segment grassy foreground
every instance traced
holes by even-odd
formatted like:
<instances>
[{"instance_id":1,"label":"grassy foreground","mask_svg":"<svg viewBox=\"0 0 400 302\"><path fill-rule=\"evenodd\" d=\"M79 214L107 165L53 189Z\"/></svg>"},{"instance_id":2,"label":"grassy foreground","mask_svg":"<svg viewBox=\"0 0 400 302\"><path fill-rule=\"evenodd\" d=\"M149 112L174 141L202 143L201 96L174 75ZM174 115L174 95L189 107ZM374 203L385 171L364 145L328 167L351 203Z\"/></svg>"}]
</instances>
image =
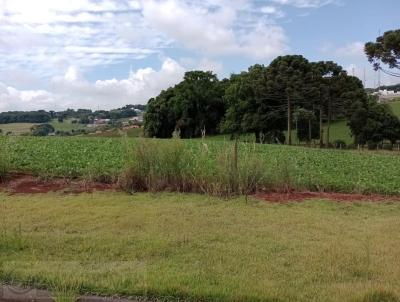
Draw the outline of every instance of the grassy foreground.
<instances>
[{"instance_id":1,"label":"grassy foreground","mask_svg":"<svg viewBox=\"0 0 400 302\"><path fill-rule=\"evenodd\" d=\"M371 203L338 203L326 201L311 201L303 203L271 204L250 200L247 204L244 199L226 200L197 195L167 194L152 195L148 194L127 195L122 193L100 193L69 196L53 194L32 196L26 195L8 196L0 193L0 282L21 282L27 285L45 287L58 294L74 295L88 293L150 296L173 300L180 298L196 301L395 301L400 295L400 219L400 203L375 204Z\"/></svg>"}]
</instances>

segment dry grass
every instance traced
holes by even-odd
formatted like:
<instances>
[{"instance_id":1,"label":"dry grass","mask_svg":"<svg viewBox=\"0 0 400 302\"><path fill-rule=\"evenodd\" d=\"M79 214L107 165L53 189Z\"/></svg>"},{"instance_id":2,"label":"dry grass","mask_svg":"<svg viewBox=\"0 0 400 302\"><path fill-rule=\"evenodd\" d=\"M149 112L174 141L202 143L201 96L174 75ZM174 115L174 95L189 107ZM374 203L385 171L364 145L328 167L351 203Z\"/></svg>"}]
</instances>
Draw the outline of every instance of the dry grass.
<instances>
[{"instance_id":1,"label":"dry grass","mask_svg":"<svg viewBox=\"0 0 400 302\"><path fill-rule=\"evenodd\" d=\"M11 168L11 163L9 155L9 139L6 137L0 140L0 182L4 181L8 174Z\"/></svg>"},{"instance_id":2,"label":"dry grass","mask_svg":"<svg viewBox=\"0 0 400 302\"><path fill-rule=\"evenodd\" d=\"M193 301L396 301L400 295L400 219L400 203L338 203L326 201L312 201L304 203L270 204L251 200L247 203L241 198L228 201L201 195L171 194L149 194L97 193L72 196L54 194L29 196L25 195L8 196L0 194L0 279L4 282L16 282L48 288L58 293L80 294L89 293L150 296L176 301L180 298Z\"/></svg>"},{"instance_id":3,"label":"dry grass","mask_svg":"<svg viewBox=\"0 0 400 302\"><path fill-rule=\"evenodd\" d=\"M206 142L200 144L189 146L183 141L179 139L165 140L138 139L125 142L125 167L121 181L122 186L129 191L150 191L154 192L166 190L181 192L200 192L218 196L230 196L239 194L246 195L255 191L265 183L267 170L257 153L251 151L252 145L227 143L219 147L218 151L210 151Z\"/></svg>"}]
</instances>

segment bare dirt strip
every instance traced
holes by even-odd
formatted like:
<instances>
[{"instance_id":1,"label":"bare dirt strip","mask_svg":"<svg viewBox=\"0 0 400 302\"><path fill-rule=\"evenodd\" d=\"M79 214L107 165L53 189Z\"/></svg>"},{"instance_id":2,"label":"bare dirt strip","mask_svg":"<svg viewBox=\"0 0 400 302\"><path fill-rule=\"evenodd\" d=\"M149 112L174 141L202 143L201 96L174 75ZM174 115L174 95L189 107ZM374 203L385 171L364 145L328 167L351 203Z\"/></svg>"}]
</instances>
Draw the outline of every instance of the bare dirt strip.
<instances>
[{"instance_id":1,"label":"bare dirt strip","mask_svg":"<svg viewBox=\"0 0 400 302\"><path fill-rule=\"evenodd\" d=\"M57 192L68 194L91 193L97 191L120 191L119 185L96 182L91 182L79 180L62 179L62 178L46 180L26 174L15 174L7 181L0 184L0 191L6 192L10 195L19 194L31 194ZM314 192L306 191L300 192L294 191L286 192L260 192L252 196L257 199L269 202L283 203L292 202L300 202L313 199L323 199L341 202L353 202L362 201L377 202L400 201L400 196L391 196L375 194L366 195L350 193L352 194L329 192Z\"/></svg>"},{"instance_id":2,"label":"bare dirt strip","mask_svg":"<svg viewBox=\"0 0 400 302\"><path fill-rule=\"evenodd\" d=\"M28 175L14 175L8 180L0 184L0 191L4 191L11 195L16 194L31 194L42 193L59 192L75 194L82 193L90 193L96 191L108 191L117 189L116 185L96 182L81 181L65 179L58 179L44 180L40 178Z\"/></svg>"},{"instance_id":3,"label":"bare dirt strip","mask_svg":"<svg viewBox=\"0 0 400 302\"><path fill-rule=\"evenodd\" d=\"M379 202L400 201L400 196L392 196L373 194L368 195L351 193L351 194L344 193L326 192L299 192L294 191L290 192L272 192L258 193L254 195L257 199L260 199L269 202L283 203L290 202L300 202L313 199L324 199L333 201L344 202L356 202L360 201L371 202Z\"/></svg>"},{"instance_id":4,"label":"bare dirt strip","mask_svg":"<svg viewBox=\"0 0 400 302\"><path fill-rule=\"evenodd\" d=\"M0 285L0 302L54 302L57 300L49 291L43 290L33 289L14 286L4 285ZM111 297L89 296L81 296L76 298L75 301L80 302L151 302L145 298L132 299L117 297ZM58 297L58 300L62 300L63 297Z\"/></svg>"}]
</instances>

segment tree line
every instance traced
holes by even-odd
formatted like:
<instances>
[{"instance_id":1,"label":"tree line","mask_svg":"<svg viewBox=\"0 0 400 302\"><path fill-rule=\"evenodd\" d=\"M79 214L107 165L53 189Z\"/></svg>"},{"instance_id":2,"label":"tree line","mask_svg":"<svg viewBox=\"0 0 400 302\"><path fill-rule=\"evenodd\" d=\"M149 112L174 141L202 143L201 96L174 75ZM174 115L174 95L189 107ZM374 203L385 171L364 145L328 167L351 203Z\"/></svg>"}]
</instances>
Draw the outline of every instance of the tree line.
<instances>
[{"instance_id":1,"label":"tree line","mask_svg":"<svg viewBox=\"0 0 400 302\"><path fill-rule=\"evenodd\" d=\"M366 93L362 83L358 78L351 76L339 65L331 61L310 62L301 55L278 56L269 66L257 64L238 74L232 74L229 79L218 80L217 76L211 72L191 71L186 73L182 82L161 92L158 96L149 100L144 120L145 133L150 137L169 138L173 132L178 132L182 138L192 138L207 134L229 133L233 136L245 133L254 133L257 142L293 144L292 134L296 128L298 138L302 141L318 140L321 146L331 144L330 131L331 121L339 119L346 119L354 138L355 144L376 143L387 140L393 143L400 138L400 121L388 108L377 103L376 99ZM324 134L324 124L326 129Z\"/></svg>"},{"instance_id":2,"label":"tree line","mask_svg":"<svg viewBox=\"0 0 400 302\"><path fill-rule=\"evenodd\" d=\"M137 110L144 111L147 105L142 105L127 105L121 108L115 109L109 111L105 110L99 110L93 111L89 109L69 109L62 111L57 111L59 112L42 110L36 111L18 111L0 112L0 124L19 123L47 123L54 119L58 119L59 122L63 122L66 119L73 119L80 123L85 124L91 123L96 119L106 119L117 120L117 119L133 117L137 116Z\"/></svg>"}]
</instances>

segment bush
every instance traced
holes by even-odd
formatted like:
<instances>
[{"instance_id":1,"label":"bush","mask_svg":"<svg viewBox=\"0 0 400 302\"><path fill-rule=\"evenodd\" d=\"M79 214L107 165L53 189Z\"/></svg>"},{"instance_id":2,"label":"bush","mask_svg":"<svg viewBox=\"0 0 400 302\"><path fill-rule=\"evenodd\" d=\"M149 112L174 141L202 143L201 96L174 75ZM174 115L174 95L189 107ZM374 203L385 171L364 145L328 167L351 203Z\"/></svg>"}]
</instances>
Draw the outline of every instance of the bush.
<instances>
[{"instance_id":1,"label":"bush","mask_svg":"<svg viewBox=\"0 0 400 302\"><path fill-rule=\"evenodd\" d=\"M346 147L346 142L340 139L338 139L334 141L334 147L337 149L345 149Z\"/></svg>"},{"instance_id":2,"label":"bush","mask_svg":"<svg viewBox=\"0 0 400 302\"><path fill-rule=\"evenodd\" d=\"M393 144L388 143L384 143L383 145L382 143L382 148L383 150L387 150L392 151L393 149Z\"/></svg>"},{"instance_id":3,"label":"bush","mask_svg":"<svg viewBox=\"0 0 400 302\"><path fill-rule=\"evenodd\" d=\"M9 138L5 137L0 139L0 182L4 181L6 179L7 175L8 174L11 167L9 154L8 145L8 139Z\"/></svg>"},{"instance_id":4,"label":"bush","mask_svg":"<svg viewBox=\"0 0 400 302\"><path fill-rule=\"evenodd\" d=\"M379 144L376 142L372 141L368 141L367 144L368 149L370 150L374 150L378 149Z\"/></svg>"},{"instance_id":5,"label":"bush","mask_svg":"<svg viewBox=\"0 0 400 302\"><path fill-rule=\"evenodd\" d=\"M55 130L53 126L49 124L39 124L41 125L36 125L31 127L31 134L34 136L46 136L50 134L50 133L54 133Z\"/></svg>"},{"instance_id":6,"label":"bush","mask_svg":"<svg viewBox=\"0 0 400 302\"><path fill-rule=\"evenodd\" d=\"M121 178L121 184L127 191L160 191L164 190L184 192L198 192L221 196L229 196L239 194L248 194L255 191L264 184L265 176L265 166L254 150L250 150L249 145L236 143L226 143L216 150L211 150L207 144L197 142L190 145L177 138L163 141L142 138L125 144L125 170Z\"/></svg>"}]
</instances>

